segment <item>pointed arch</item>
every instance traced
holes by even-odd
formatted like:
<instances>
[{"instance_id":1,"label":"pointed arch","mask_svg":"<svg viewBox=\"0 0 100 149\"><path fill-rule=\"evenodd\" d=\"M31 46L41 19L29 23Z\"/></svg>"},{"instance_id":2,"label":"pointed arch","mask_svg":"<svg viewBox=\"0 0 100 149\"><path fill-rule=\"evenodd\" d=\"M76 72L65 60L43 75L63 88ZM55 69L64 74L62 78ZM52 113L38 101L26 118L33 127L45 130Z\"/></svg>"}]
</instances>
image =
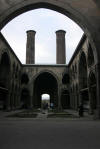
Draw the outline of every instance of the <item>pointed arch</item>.
<instances>
[{"instance_id":1,"label":"pointed arch","mask_svg":"<svg viewBox=\"0 0 100 149\"><path fill-rule=\"evenodd\" d=\"M45 93L45 94L49 94L51 98L50 97L50 102L54 104L54 107L57 107L58 105L58 83L56 78L53 74L48 71L43 71L41 72L37 75L36 76L34 82L34 92L33 90L34 94L33 101L33 106L37 107L35 108L40 108L41 106L41 95Z\"/></svg>"},{"instance_id":2,"label":"pointed arch","mask_svg":"<svg viewBox=\"0 0 100 149\"><path fill-rule=\"evenodd\" d=\"M92 48L90 44L89 43L88 52L88 65L89 67L94 64L94 56Z\"/></svg>"},{"instance_id":3,"label":"pointed arch","mask_svg":"<svg viewBox=\"0 0 100 149\"><path fill-rule=\"evenodd\" d=\"M87 88L87 63L86 56L84 52L82 52L79 59L79 85L80 89Z\"/></svg>"}]
</instances>

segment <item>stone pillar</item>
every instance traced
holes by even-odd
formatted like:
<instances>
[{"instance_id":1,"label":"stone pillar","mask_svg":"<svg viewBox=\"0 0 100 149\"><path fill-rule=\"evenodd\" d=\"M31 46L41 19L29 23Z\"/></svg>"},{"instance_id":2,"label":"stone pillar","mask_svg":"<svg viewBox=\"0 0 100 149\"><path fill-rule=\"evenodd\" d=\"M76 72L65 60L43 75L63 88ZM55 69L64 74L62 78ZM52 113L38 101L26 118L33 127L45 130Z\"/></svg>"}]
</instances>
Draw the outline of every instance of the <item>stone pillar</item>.
<instances>
[{"instance_id":1,"label":"stone pillar","mask_svg":"<svg viewBox=\"0 0 100 149\"><path fill-rule=\"evenodd\" d=\"M34 96L34 86L33 82L30 82L29 85L30 97L29 103L29 107L30 109L34 108L34 102L33 104Z\"/></svg>"},{"instance_id":2,"label":"stone pillar","mask_svg":"<svg viewBox=\"0 0 100 149\"><path fill-rule=\"evenodd\" d=\"M93 106L93 99L91 98L93 98L91 94L92 90L91 91L91 86L89 86L89 92L88 90L89 98L89 114L93 114L94 113Z\"/></svg>"},{"instance_id":3,"label":"stone pillar","mask_svg":"<svg viewBox=\"0 0 100 149\"><path fill-rule=\"evenodd\" d=\"M6 107L7 110L9 111L11 109L10 104L10 97L11 93L9 91L8 94L6 98L7 98Z\"/></svg>"},{"instance_id":4,"label":"stone pillar","mask_svg":"<svg viewBox=\"0 0 100 149\"><path fill-rule=\"evenodd\" d=\"M97 93L97 105L96 109L97 109L95 112L95 118L100 119L100 64L97 64L96 67L96 79Z\"/></svg>"},{"instance_id":5,"label":"stone pillar","mask_svg":"<svg viewBox=\"0 0 100 149\"><path fill-rule=\"evenodd\" d=\"M35 62L35 36L36 32L32 30L28 30L30 31L27 31L27 37L26 50L26 64L34 64Z\"/></svg>"},{"instance_id":6,"label":"stone pillar","mask_svg":"<svg viewBox=\"0 0 100 149\"><path fill-rule=\"evenodd\" d=\"M30 109L33 108L33 102L32 104L33 99L33 96L30 96L30 103L29 107Z\"/></svg>"},{"instance_id":7,"label":"stone pillar","mask_svg":"<svg viewBox=\"0 0 100 149\"><path fill-rule=\"evenodd\" d=\"M60 30L56 31L56 63L59 64L66 64L66 53L65 40L65 33L67 33L63 30Z\"/></svg>"},{"instance_id":8,"label":"stone pillar","mask_svg":"<svg viewBox=\"0 0 100 149\"><path fill-rule=\"evenodd\" d=\"M81 91L79 91L79 105L83 104L82 95Z\"/></svg>"},{"instance_id":9,"label":"stone pillar","mask_svg":"<svg viewBox=\"0 0 100 149\"><path fill-rule=\"evenodd\" d=\"M58 110L62 110L61 99L61 87L59 85L58 90Z\"/></svg>"}]
</instances>

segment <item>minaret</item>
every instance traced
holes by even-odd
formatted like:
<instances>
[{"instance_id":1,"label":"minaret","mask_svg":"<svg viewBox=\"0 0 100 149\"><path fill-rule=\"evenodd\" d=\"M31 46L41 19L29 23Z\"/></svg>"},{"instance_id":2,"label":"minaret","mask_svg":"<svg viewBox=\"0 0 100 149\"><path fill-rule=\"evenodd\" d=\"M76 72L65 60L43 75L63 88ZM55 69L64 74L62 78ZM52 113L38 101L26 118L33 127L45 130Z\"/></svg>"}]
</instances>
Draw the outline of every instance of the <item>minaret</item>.
<instances>
[{"instance_id":1,"label":"minaret","mask_svg":"<svg viewBox=\"0 0 100 149\"><path fill-rule=\"evenodd\" d=\"M56 64L66 64L66 51L65 40L65 36L66 32L63 30L59 30L57 31L56 32Z\"/></svg>"},{"instance_id":2,"label":"minaret","mask_svg":"<svg viewBox=\"0 0 100 149\"><path fill-rule=\"evenodd\" d=\"M35 62L35 36L36 32L32 30L28 30L30 31L27 31L27 37L26 50L26 64L34 64Z\"/></svg>"}]
</instances>

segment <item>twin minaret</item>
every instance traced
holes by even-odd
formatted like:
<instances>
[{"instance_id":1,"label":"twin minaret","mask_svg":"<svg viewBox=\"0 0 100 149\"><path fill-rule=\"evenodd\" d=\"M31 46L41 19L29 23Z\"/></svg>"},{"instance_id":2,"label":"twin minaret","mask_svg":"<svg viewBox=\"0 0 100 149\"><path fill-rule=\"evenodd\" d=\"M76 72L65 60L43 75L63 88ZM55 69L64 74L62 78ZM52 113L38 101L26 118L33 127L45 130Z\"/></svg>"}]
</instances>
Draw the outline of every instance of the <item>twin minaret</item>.
<instances>
[{"instance_id":1,"label":"twin minaret","mask_svg":"<svg viewBox=\"0 0 100 149\"><path fill-rule=\"evenodd\" d=\"M27 33L27 37L26 50L26 64L34 64L35 62L35 36L36 32L32 30L30 30L25 33Z\"/></svg>"},{"instance_id":2,"label":"twin minaret","mask_svg":"<svg viewBox=\"0 0 100 149\"><path fill-rule=\"evenodd\" d=\"M65 33L67 33L63 30L59 30L57 31L56 32L56 64L66 64L66 53L65 40Z\"/></svg>"},{"instance_id":3,"label":"twin minaret","mask_svg":"<svg viewBox=\"0 0 100 149\"><path fill-rule=\"evenodd\" d=\"M66 64L66 53L65 40L65 36L66 32L63 30L59 30L57 31L56 32L56 64ZM27 36L26 51L26 64L35 64L35 36L36 32L32 30L28 30L30 31L27 31Z\"/></svg>"}]
</instances>

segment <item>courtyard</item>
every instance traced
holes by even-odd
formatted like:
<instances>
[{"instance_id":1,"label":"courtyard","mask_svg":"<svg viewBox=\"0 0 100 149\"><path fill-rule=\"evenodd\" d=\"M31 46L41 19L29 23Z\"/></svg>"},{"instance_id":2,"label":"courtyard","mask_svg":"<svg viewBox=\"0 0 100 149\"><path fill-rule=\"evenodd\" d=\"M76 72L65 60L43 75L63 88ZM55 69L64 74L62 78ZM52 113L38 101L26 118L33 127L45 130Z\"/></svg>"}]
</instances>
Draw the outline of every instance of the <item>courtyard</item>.
<instances>
[{"instance_id":1,"label":"courtyard","mask_svg":"<svg viewBox=\"0 0 100 149\"><path fill-rule=\"evenodd\" d=\"M6 112L1 112L0 115L0 149L49 149L90 149L100 149L100 121L94 121L94 120L90 118L85 116L84 118L72 118L74 119L68 118L49 118L49 119L41 117L35 118L24 118L10 117L6 117L4 116L9 114ZM11 114L13 113L12 111Z\"/></svg>"}]
</instances>

